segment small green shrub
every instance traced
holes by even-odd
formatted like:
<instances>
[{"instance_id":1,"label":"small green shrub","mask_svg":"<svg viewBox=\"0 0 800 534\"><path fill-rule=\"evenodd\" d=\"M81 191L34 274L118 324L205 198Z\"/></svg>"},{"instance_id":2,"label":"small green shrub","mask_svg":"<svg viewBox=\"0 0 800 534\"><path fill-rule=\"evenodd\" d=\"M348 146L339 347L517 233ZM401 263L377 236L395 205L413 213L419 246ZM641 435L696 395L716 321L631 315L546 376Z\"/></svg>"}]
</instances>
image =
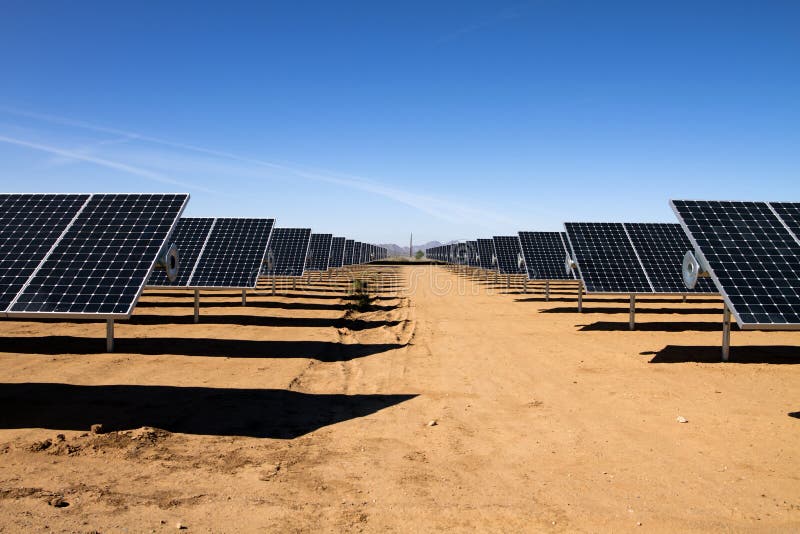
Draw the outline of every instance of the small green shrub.
<instances>
[{"instance_id":1,"label":"small green shrub","mask_svg":"<svg viewBox=\"0 0 800 534\"><path fill-rule=\"evenodd\" d=\"M361 312L368 311L374 299L369 293L369 285L366 280L358 279L354 279L352 285L352 289L350 297L351 301L350 308Z\"/></svg>"}]
</instances>

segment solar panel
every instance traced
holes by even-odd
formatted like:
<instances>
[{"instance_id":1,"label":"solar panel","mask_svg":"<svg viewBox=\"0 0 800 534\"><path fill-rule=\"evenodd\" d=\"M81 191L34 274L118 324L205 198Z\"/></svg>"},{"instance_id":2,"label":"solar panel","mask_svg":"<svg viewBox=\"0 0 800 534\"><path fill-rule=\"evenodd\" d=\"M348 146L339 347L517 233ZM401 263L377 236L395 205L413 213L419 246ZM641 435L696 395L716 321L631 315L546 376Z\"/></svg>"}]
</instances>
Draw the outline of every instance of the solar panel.
<instances>
[{"instance_id":1,"label":"solar panel","mask_svg":"<svg viewBox=\"0 0 800 534\"><path fill-rule=\"evenodd\" d=\"M272 257L272 265L267 274L272 276L303 277L311 233L311 229L305 228L274 228L270 241L268 254Z\"/></svg>"},{"instance_id":2,"label":"solar panel","mask_svg":"<svg viewBox=\"0 0 800 534\"><path fill-rule=\"evenodd\" d=\"M573 258L578 266L587 292L596 293L652 293L653 289L638 259L635 251L621 223L564 223Z\"/></svg>"},{"instance_id":3,"label":"solar panel","mask_svg":"<svg viewBox=\"0 0 800 534\"><path fill-rule=\"evenodd\" d=\"M466 241L467 255L467 265L473 267L479 266L477 243L476 241Z\"/></svg>"},{"instance_id":4,"label":"solar panel","mask_svg":"<svg viewBox=\"0 0 800 534\"><path fill-rule=\"evenodd\" d=\"M363 245L364 244L360 242L356 241L354 243L352 264L357 265L361 263L361 256Z\"/></svg>"},{"instance_id":5,"label":"solar panel","mask_svg":"<svg viewBox=\"0 0 800 534\"><path fill-rule=\"evenodd\" d=\"M575 280L575 274L565 272L565 260L567 253L566 238L563 232L535 232L519 231L519 237L520 243L525 262L528 278L532 280Z\"/></svg>"},{"instance_id":6,"label":"solar panel","mask_svg":"<svg viewBox=\"0 0 800 534\"><path fill-rule=\"evenodd\" d=\"M216 218L187 286L197 288L209 287L224 288L252 288L256 286L259 273L264 262L275 219L243 218Z\"/></svg>"},{"instance_id":7,"label":"solar panel","mask_svg":"<svg viewBox=\"0 0 800 534\"><path fill-rule=\"evenodd\" d=\"M796 224L797 204L775 203L771 206L764 202L729 202L672 200L671 205L700 258L708 264L710 276L742 329L800 329L800 243L789 229Z\"/></svg>"},{"instance_id":8,"label":"solar panel","mask_svg":"<svg viewBox=\"0 0 800 534\"><path fill-rule=\"evenodd\" d=\"M800 203L770 202L769 204L778 216L785 224L788 229L794 234L795 239L800 239Z\"/></svg>"},{"instance_id":9,"label":"solar panel","mask_svg":"<svg viewBox=\"0 0 800 534\"><path fill-rule=\"evenodd\" d=\"M35 315L39 316L90 315L100 318L118 318L129 317L160 252L164 246L188 200L187 194L96 194L90 196L68 225L8 308L9 316Z\"/></svg>"},{"instance_id":10,"label":"solar panel","mask_svg":"<svg viewBox=\"0 0 800 534\"><path fill-rule=\"evenodd\" d=\"M493 270L492 259L495 255L494 243L493 239L477 239L478 261L480 268L487 270Z\"/></svg>"},{"instance_id":11,"label":"solar panel","mask_svg":"<svg viewBox=\"0 0 800 534\"><path fill-rule=\"evenodd\" d=\"M331 251L329 264L329 268L339 268L343 266L345 241L347 240L343 237L333 237L331 247Z\"/></svg>"},{"instance_id":12,"label":"solar panel","mask_svg":"<svg viewBox=\"0 0 800 534\"><path fill-rule=\"evenodd\" d=\"M352 265L353 261L354 240L346 239L345 241L343 255L343 265Z\"/></svg>"},{"instance_id":13,"label":"solar panel","mask_svg":"<svg viewBox=\"0 0 800 534\"><path fill-rule=\"evenodd\" d=\"M170 282L164 271L157 270L152 273L148 282L148 286L186 286L192 275L193 271L214 222L214 218L180 218L170 240L178 247L180 262L180 267L178 275L174 281Z\"/></svg>"},{"instance_id":14,"label":"solar panel","mask_svg":"<svg viewBox=\"0 0 800 534\"><path fill-rule=\"evenodd\" d=\"M311 271L327 271L329 263L332 243L333 234L318 234L311 234L306 266L306 270Z\"/></svg>"},{"instance_id":15,"label":"solar panel","mask_svg":"<svg viewBox=\"0 0 800 534\"><path fill-rule=\"evenodd\" d=\"M688 289L683 282L682 273L682 262L684 254L692 248L689 239L678 223L624 223L623 225L634 248L641 264L655 293L716 293L713 283L708 279L699 279L694 289Z\"/></svg>"},{"instance_id":16,"label":"solar panel","mask_svg":"<svg viewBox=\"0 0 800 534\"><path fill-rule=\"evenodd\" d=\"M82 207L89 200L89 195L29 194L2 194L0 198L0 311L5 311L22 288L35 269L44 258Z\"/></svg>"},{"instance_id":17,"label":"solar panel","mask_svg":"<svg viewBox=\"0 0 800 534\"><path fill-rule=\"evenodd\" d=\"M521 249L518 236L493 236L498 271L502 274L516 274L522 272L519 265L519 258L521 253Z\"/></svg>"}]
</instances>

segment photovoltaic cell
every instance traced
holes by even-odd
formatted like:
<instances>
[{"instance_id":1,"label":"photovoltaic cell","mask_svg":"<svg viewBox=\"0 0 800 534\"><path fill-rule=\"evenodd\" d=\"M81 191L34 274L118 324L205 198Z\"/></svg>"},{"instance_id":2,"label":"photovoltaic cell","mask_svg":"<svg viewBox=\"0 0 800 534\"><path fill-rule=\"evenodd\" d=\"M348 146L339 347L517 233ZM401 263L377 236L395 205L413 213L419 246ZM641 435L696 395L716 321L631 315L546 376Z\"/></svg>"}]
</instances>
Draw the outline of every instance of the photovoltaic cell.
<instances>
[{"instance_id":1,"label":"photovoltaic cell","mask_svg":"<svg viewBox=\"0 0 800 534\"><path fill-rule=\"evenodd\" d=\"M532 280L574 280L576 275L566 273L565 266L565 261L568 253L565 234L561 232L533 232L519 231L519 237L520 243L525 261L528 278Z\"/></svg>"},{"instance_id":2,"label":"photovoltaic cell","mask_svg":"<svg viewBox=\"0 0 800 534\"><path fill-rule=\"evenodd\" d=\"M188 287L199 288L209 287L224 288L255 288L264 261L274 224L274 219L247 218L217 218L215 221L188 283Z\"/></svg>"},{"instance_id":3,"label":"photovoltaic cell","mask_svg":"<svg viewBox=\"0 0 800 534\"><path fill-rule=\"evenodd\" d=\"M274 228L269 247L269 253L272 258L272 270L267 272L268 275L275 276L298 277L303 276L311 233L311 229L287 228Z\"/></svg>"},{"instance_id":4,"label":"photovoltaic cell","mask_svg":"<svg viewBox=\"0 0 800 534\"><path fill-rule=\"evenodd\" d=\"M691 243L685 233L677 223L624 223L623 225L652 286L655 293L717 293L716 289L709 278L700 278L694 289L688 289L683 282L682 273L682 262L685 252L692 249Z\"/></svg>"},{"instance_id":5,"label":"photovoltaic cell","mask_svg":"<svg viewBox=\"0 0 800 534\"><path fill-rule=\"evenodd\" d=\"M501 274L517 274L523 272L519 266L519 258L521 253L521 249L518 236L493 236L498 269Z\"/></svg>"},{"instance_id":6,"label":"photovoltaic cell","mask_svg":"<svg viewBox=\"0 0 800 534\"><path fill-rule=\"evenodd\" d=\"M5 311L52 247L89 198L89 194L2 194L0 198L0 311Z\"/></svg>"},{"instance_id":7,"label":"photovoltaic cell","mask_svg":"<svg viewBox=\"0 0 800 534\"><path fill-rule=\"evenodd\" d=\"M179 260L179 271L175 281L170 282L164 271L160 270L153 271L148 282L148 286L178 287L187 285L214 222L214 218L180 218L170 240L178 248Z\"/></svg>"},{"instance_id":8,"label":"photovoltaic cell","mask_svg":"<svg viewBox=\"0 0 800 534\"><path fill-rule=\"evenodd\" d=\"M636 253L621 223L564 223L573 258L578 265L587 293L652 293L653 290L642 267L637 258Z\"/></svg>"},{"instance_id":9,"label":"photovoltaic cell","mask_svg":"<svg viewBox=\"0 0 800 534\"><path fill-rule=\"evenodd\" d=\"M311 235L306 266L306 270L311 271L326 271L328 268L332 243L332 234L320 234L312 233Z\"/></svg>"},{"instance_id":10,"label":"photovoltaic cell","mask_svg":"<svg viewBox=\"0 0 800 534\"><path fill-rule=\"evenodd\" d=\"M795 205L774 204L772 208L766 202L734 202L674 200L671 205L694 247L709 265L711 277L733 313L740 328L783 329L800 329L800 245L789 229L794 223L783 218L791 219L796 212Z\"/></svg>"},{"instance_id":11,"label":"photovoltaic cell","mask_svg":"<svg viewBox=\"0 0 800 534\"><path fill-rule=\"evenodd\" d=\"M329 268L339 268L343 266L343 261L345 242L346 241L344 237L333 237L331 247L331 251L329 264Z\"/></svg>"},{"instance_id":12,"label":"photovoltaic cell","mask_svg":"<svg viewBox=\"0 0 800 534\"><path fill-rule=\"evenodd\" d=\"M8 310L8 314L75 314L111 317L128 317L151 271L159 253L172 231L188 199L188 194L103 194L92 195L65 231L58 242Z\"/></svg>"}]
</instances>

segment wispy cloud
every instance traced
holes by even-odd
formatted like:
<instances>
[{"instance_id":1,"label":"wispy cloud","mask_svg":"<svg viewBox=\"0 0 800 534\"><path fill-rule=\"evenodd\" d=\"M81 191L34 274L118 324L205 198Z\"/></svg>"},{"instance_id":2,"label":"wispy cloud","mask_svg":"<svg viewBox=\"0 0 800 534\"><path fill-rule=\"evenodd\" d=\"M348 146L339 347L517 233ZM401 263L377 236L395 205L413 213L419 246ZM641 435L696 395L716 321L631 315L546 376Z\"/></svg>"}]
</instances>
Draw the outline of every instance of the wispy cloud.
<instances>
[{"instance_id":1,"label":"wispy cloud","mask_svg":"<svg viewBox=\"0 0 800 534\"><path fill-rule=\"evenodd\" d=\"M0 142L27 148L74 160L79 160L141 177L162 183L187 188L194 189L214 194L219 194L216 191L170 178L161 174L123 163L107 159L84 154L67 149L28 141L11 137L0 135Z\"/></svg>"},{"instance_id":2,"label":"wispy cloud","mask_svg":"<svg viewBox=\"0 0 800 534\"><path fill-rule=\"evenodd\" d=\"M256 169L269 169L271 179L276 174L284 174L308 180L327 183L380 196L413 208L434 217L454 223L470 222L490 226L497 224L507 224L511 221L506 216L463 203L428 195L413 193L367 178L339 173L329 170L310 168L295 164L286 164L245 156L227 151L174 141L133 131L108 127L63 117L10 108L0 107L0 112L58 125L117 136L124 141L147 143L172 150L179 159L188 159L185 152L192 152L220 160L238 163L234 166L216 165L221 172L228 170L233 174L245 172L252 175ZM53 154L93 163L166 183L190 187L190 185L170 179L166 175L143 168L88 154L79 150L71 150L0 136L0 141L45 151ZM208 164L206 160L196 165Z\"/></svg>"},{"instance_id":3,"label":"wispy cloud","mask_svg":"<svg viewBox=\"0 0 800 534\"><path fill-rule=\"evenodd\" d=\"M442 43L454 41L468 34L493 26L502 22L519 18L523 15L523 9L529 2L524 2L505 7L482 20L464 26L446 34L439 38L438 42Z\"/></svg>"}]
</instances>

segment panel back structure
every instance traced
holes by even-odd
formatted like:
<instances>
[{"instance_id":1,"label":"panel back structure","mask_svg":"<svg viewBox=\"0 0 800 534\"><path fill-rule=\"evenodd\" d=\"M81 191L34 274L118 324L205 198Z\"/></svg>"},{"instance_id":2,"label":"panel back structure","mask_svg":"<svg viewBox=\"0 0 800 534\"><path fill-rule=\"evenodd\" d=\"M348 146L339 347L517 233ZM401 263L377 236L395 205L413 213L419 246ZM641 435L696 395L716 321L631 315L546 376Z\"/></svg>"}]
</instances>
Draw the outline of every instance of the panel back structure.
<instances>
[{"instance_id":1,"label":"panel back structure","mask_svg":"<svg viewBox=\"0 0 800 534\"><path fill-rule=\"evenodd\" d=\"M497 268L500 274L518 274L523 272L519 265L519 259L522 252L518 236L494 236L493 238L497 263Z\"/></svg>"},{"instance_id":2,"label":"panel back structure","mask_svg":"<svg viewBox=\"0 0 800 534\"><path fill-rule=\"evenodd\" d=\"M331 250L329 264L329 268L339 268L343 266L344 262L344 248L346 239L343 237L333 237L331 246Z\"/></svg>"},{"instance_id":3,"label":"panel back structure","mask_svg":"<svg viewBox=\"0 0 800 534\"><path fill-rule=\"evenodd\" d=\"M304 272L311 234L311 228L274 228L268 249L268 257L272 258L272 268L267 270L264 274L280 277L302 277Z\"/></svg>"},{"instance_id":4,"label":"panel back structure","mask_svg":"<svg viewBox=\"0 0 800 534\"><path fill-rule=\"evenodd\" d=\"M709 275L741 329L800 329L800 238L796 231L800 229L798 218L800 203L672 200L671 205L699 260L707 265Z\"/></svg>"},{"instance_id":5,"label":"panel back structure","mask_svg":"<svg viewBox=\"0 0 800 534\"><path fill-rule=\"evenodd\" d=\"M565 260L569 252L566 243L566 236L564 232L538 232L520 231L518 234L529 280L574 280L577 276L576 272L567 273L565 269Z\"/></svg>"},{"instance_id":6,"label":"panel back structure","mask_svg":"<svg viewBox=\"0 0 800 534\"><path fill-rule=\"evenodd\" d=\"M160 253L165 247L190 197L186 194L98 194L76 195L11 195L0 195L0 248L4 255L24 251L31 255L21 260L5 257L0 264L2 285L2 315L8 317L74 317L114 319L129 318ZM23 242L35 237L39 242L28 245ZM12 268L25 269L12 276Z\"/></svg>"},{"instance_id":7,"label":"panel back structure","mask_svg":"<svg viewBox=\"0 0 800 534\"><path fill-rule=\"evenodd\" d=\"M333 234L322 234L312 233L310 239L306 267L306 271L327 271L330 258Z\"/></svg>"}]
</instances>

